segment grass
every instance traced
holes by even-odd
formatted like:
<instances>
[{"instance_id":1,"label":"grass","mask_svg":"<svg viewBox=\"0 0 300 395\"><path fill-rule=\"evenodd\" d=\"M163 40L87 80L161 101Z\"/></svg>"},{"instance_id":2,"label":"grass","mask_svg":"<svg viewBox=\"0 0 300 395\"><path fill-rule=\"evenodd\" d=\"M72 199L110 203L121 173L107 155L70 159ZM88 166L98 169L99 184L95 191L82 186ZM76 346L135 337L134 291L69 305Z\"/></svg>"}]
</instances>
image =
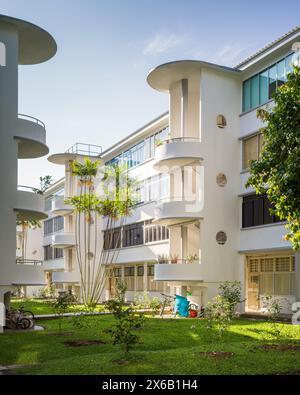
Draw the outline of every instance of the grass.
<instances>
[{"instance_id":1,"label":"grass","mask_svg":"<svg viewBox=\"0 0 300 395\"><path fill-rule=\"evenodd\" d=\"M142 341L131 350L128 363L124 365L117 365L114 361L122 359L121 347L112 345L110 337L106 330L111 327L114 319L110 316L84 317L90 327L75 329L70 319L65 318L63 325L65 331L74 333L63 336L52 334L58 330L58 319L38 322L47 329L39 332L15 333L7 333L0 336L0 365L22 364L33 365L25 369L16 371L20 374L98 374L149 374L247 374L251 375L260 374L273 374L293 372L300 368L300 350L286 351L270 349L266 351L258 347L264 344L291 344L300 346L300 327L287 324L275 324L281 331L280 339L276 338L273 325L266 322L243 320L234 321L222 338L218 338L217 333L207 330L205 320L187 319L170 319L148 318L144 328L137 331ZM79 347L67 347L63 342L77 339L104 340L105 344L94 345ZM217 351L230 352L234 354L231 358L217 358L205 355L204 352L219 352Z\"/></svg>"},{"instance_id":2,"label":"grass","mask_svg":"<svg viewBox=\"0 0 300 395\"><path fill-rule=\"evenodd\" d=\"M51 305L50 300L40 299L22 299L12 298L11 303L11 308L18 309L21 305L27 310L31 311L35 315L46 315L55 313ZM72 306L71 305L67 312L80 312L85 310L82 304L77 304ZM104 311L104 306L99 304L92 311Z\"/></svg>"}]
</instances>

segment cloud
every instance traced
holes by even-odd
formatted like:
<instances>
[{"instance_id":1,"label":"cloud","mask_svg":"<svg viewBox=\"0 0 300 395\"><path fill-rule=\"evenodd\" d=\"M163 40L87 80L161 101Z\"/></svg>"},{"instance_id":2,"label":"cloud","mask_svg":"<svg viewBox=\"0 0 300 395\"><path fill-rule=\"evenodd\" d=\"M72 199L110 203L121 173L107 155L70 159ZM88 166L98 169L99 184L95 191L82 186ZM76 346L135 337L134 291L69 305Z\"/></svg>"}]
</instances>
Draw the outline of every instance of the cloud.
<instances>
[{"instance_id":1,"label":"cloud","mask_svg":"<svg viewBox=\"0 0 300 395\"><path fill-rule=\"evenodd\" d=\"M165 35L161 34L158 34L150 40L144 49L143 52L144 55L152 54L156 54L163 53L173 48L174 48L183 43L185 38L181 36L174 34Z\"/></svg>"},{"instance_id":2,"label":"cloud","mask_svg":"<svg viewBox=\"0 0 300 395\"><path fill-rule=\"evenodd\" d=\"M200 59L206 61L223 65L233 66L246 57L246 56L249 51L250 47L239 44L234 44L226 43L221 47L215 50L208 51L207 49L203 51L193 51L191 54L193 59Z\"/></svg>"},{"instance_id":3,"label":"cloud","mask_svg":"<svg viewBox=\"0 0 300 395\"><path fill-rule=\"evenodd\" d=\"M225 44L220 50L216 52L215 57L216 61L219 63L224 64L228 64L232 65L236 63L240 60L242 56L248 48L239 44Z\"/></svg>"}]
</instances>

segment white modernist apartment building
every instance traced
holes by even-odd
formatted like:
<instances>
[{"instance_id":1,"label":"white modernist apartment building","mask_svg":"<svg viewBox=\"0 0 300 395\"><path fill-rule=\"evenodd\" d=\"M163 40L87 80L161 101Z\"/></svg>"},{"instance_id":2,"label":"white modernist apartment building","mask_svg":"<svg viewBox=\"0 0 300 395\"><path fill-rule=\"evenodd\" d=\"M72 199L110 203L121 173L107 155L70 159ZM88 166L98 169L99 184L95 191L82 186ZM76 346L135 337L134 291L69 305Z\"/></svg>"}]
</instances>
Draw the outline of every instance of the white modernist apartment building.
<instances>
[{"instance_id":1,"label":"white modernist apartment building","mask_svg":"<svg viewBox=\"0 0 300 395\"><path fill-rule=\"evenodd\" d=\"M18 159L35 158L45 156L49 150L46 144L46 132L44 123L33 117L18 113L18 65L32 65L44 62L53 57L56 52L56 44L52 36L42 29L30 23L17 19L0 15L0 130L1 142L0 146L1 156L1 177L5 186L1 190L0 219L0 248L1 252L0 269L0 302L9 303L9 293L19 286L40 286L45 284L43 268L39 259L29 259L16 255L16 221L42 220L48 217L44 211L44 200L42 196L34 193L31 188L17 185L18 167ZM0 332L2 329L2 322L0 322Z\"/></svg>"},{"instance_id":2,"label":"white modernist apartment building","mask_svg":"<svg viewBox=\"0 0 300 395\"><path fill-rule=\"evenodd\" d=\"M65 166L65 177L50 187L46 194L45 208L49 217L44 222L43 235L36 238L44 249L44 262L45 282L54 284L57 289L71 289L80 296L80 277L76 260L74 216L73 209L64 202L64 197L76 195L77 185L70 173L70 164L74 159L81 160L86 157L98 158L102 164L126 163L132 176L140 180L140 201L125 223L114 228L116 244L110 247L118 250L113 276L107 280L105 299L113 295L117 277L123 279L127 285L127 299L131 300L144 290L159 297L160 293L187 295L192 302L204 305L217 294L221 282L239 280L246 300L240 311L261 312L265 295L272 295L281 299L284 312L290 313L292 302L300 299L300 278L298 259L289 242L282 239L285 233L284 224L269 212L270 205L265 196L256 196L253 190L245 188L250 160L258 158L262 143L259 129L263 126L256 116L256 110L262 106L272 106L272 94L286 79L296 55L292 50L292 45L300 40L300 28L296 28L233 68L200 61L176 61L161 65L150 72L146 80L152 88L169 96L169 110L103 152L96 148L76 146L66 152L49 156L50 162ZM105 231L98 241L105 246Z\"/></svg>"}]
</instances>

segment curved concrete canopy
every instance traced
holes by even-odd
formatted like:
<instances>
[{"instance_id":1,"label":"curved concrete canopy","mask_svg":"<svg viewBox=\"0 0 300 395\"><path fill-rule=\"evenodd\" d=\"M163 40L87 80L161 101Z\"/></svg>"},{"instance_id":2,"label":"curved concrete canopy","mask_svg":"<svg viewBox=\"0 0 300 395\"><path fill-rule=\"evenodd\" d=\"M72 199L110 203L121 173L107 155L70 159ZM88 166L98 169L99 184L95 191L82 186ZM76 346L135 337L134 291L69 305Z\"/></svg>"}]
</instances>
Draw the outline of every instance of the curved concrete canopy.
<instances>
[{"instance_id":1,"label":"curved concrete canopy","mask_svg":"<svg viewBox=\"0 0 300 395\"><path fill-rule=\"evenodd\" d=\"M57 153L59 154L54 154L49 156L47 159L50 162L54 164L63 165L65 165L67 161L77 160L75 159L79 156L78 154L70 153Z\"/></svg>"},{"instance_id":2,"label":"curved concrete canopy","mask_svg":"<svg viewBox=\"0 0 300 395\"><path fill-rule=\"evenodd\" d=\"M19 35L19 64L24 65L36 64L44 62L48 60L54 56L57 50L57 46L55 41L53 37L47 32L43 29L33 24L23 20L15 18L0 14L0 25L2 21L13 25L17 28Z\"/></svg>"},{"instance_id":3,"label":"curved concrete canopy","mask_svg":"<svg viewBox=\"0 0 300 395\"><path fill-rule=\"evenodd\" d=\"M20 136L14 136L15 139L18 140L18 159L31 159L43 157L49 153L49 149L47 145L35 140L29 138L25 138Z\"/></svg>"},{"instance_id":4,"label":"curved concrete canopy","mask_svg":"<svg viewBox=\"0 0 300 395\"><path fill-rule=\"evenodd\" d=\"M49 162L54 163L52 164L65 165L68 161L72 161L81 158L92 158L96 160L100 160L100 157L94 156L92 157L87 154L88 155L84 155L76 153L72 153L64 152L65 153L60 153L51 155L47 158Z\"/></svg>"},{"instance_id":5,"label":"curved concrete canopy","mask_svg":"<svg viewBox=\"0 0 300 395\"><path fill-rule=\"evenodd\" d=\"M16 213L17 220L22 221L39 220L37 221L43 220L48 218L48 214L44 213L46 212L37 211L29 209L19 208L15 208L14 211L16 211L17 215Z\"/></svg>"},{"instance_id":6,"label":"curved concrete canopy","mask_svg":"<svg viewBox=\"0 0 300 395\"><path fill-rule=\"evenodd\" d=\"M201 67L211 68L217 70L230 73L234 73L239 74L239 70L224 66L202 61L190 60L180 60L166 63L158 66L150 71L147 77L147 81L150 86L155 89L159 91L169 91L170 86L175 82L189 77L190 73L201 69Z\"/></svg>"}]
</instances>

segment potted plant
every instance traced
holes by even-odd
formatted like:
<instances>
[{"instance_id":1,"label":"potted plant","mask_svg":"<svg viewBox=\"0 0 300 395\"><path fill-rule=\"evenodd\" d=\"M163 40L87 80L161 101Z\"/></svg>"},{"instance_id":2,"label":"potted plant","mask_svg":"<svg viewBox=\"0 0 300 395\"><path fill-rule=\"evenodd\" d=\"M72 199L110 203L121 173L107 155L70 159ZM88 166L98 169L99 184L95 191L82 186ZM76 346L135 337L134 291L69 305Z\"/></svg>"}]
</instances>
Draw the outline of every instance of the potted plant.
<instances>
[{"instance_id":1,"label":"potted plant","mask_svg":"<svg viewBox=\"0 0 300 395\"><path fill-rule=\"evenodd\" d=\"M155 147L159 147L159 146L163 145L163 140L159 139L156 139L155 142Z\"/></svg>"},{"instance_id":2,"label":"potted plant","mask_svg":"<svg viewBox=\"0 0 300 395\"><path fill-rule=\"evenodd\" d=\"M158 255L157 260L158 258L158 263L161 264L169 263L168 262L168 256L164 254L160 254L162 255Z\"/></svg>"},{"instance_id":3,"label":"potted plant","mask_svg":"<svg viewBox=\"0 0 300 395\"><path fill-rule=\"evenodd\" d=\"M186 263L191 263L197 260L198 260L198 256L197 254L193 254L191 255L187 255L186 258Z\"/></svg>"},{"instance_id":4,"label":"potted plant","mask_svg":"<svg viewBox=\"0 0 300 395\"><path fill-rule=\"evenodd\" d=\"M172 264L177 264L178 262L178 258L179 258L178 254L174 254L173 256L171 253L170 258L170 260Z\"/></svg>"}]
</instances>

